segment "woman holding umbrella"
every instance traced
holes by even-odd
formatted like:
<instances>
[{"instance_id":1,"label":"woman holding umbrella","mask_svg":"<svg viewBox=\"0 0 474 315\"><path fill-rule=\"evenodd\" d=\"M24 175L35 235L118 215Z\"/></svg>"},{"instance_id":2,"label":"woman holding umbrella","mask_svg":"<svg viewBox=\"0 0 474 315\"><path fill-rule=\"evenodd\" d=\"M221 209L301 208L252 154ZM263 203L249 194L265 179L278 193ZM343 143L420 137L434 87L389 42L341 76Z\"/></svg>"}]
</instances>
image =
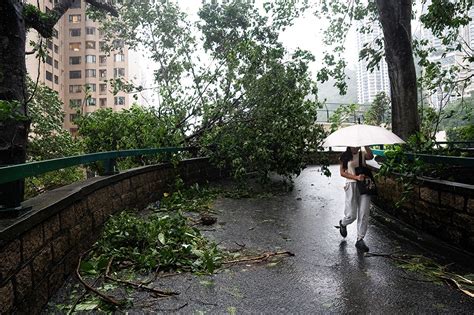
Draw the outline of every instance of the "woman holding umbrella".
<instances>
[{"instance_id":1,"label":"woman holding umbrella","mask_svg":"<svg viewBox=\"0 0 474 315\"><path fill-rule=\"evenodd\" d=\"M370 251L363 239L366 233L369 219L370 194L361 194L357 186L357 182L364 181L364 175L356 175L355 168L360 165L365 166L365 161L373 158L373 154L368 145L405 143L402 139L388 130L378 126L364 125L353 125L338 130L329 135L325 140L323 146L326 147L347 147L346 151L340 156L340 175L346 179L345 190L345 202L344 217L339 222L339 226L340 232L343 237L347 237L347 225L353 223L357 218L357 240L356 245L357 249L366 252ZM359 152L361 147L365 147L365 151Z\"/></svg>"},{"instance_id":2,"label":"woman holding umbrella","mask_svg":"<svg viewBox=\"0 0 474 315\"><path fill-rule=\"evenodd\" d=\"M370 195L366 194L360 194L357 187L357 181L364 181L364 174L357 175L355 170L360 164L365 165L365 160L370 160L374 158L371 150L367 145L364 150L359 153L360 147L347 147L346 151L340 156L340 175L346 179L346 183L344 187L345 193L345 202L344 217L339 222L340 233L343 237L347 237L347 226L357 219L357 241L355 245L357 249L366 252L370 250L363 240L367 230L369 218ZM358 160L362 157L362 161Z\"/></svg>"}]
</instances>

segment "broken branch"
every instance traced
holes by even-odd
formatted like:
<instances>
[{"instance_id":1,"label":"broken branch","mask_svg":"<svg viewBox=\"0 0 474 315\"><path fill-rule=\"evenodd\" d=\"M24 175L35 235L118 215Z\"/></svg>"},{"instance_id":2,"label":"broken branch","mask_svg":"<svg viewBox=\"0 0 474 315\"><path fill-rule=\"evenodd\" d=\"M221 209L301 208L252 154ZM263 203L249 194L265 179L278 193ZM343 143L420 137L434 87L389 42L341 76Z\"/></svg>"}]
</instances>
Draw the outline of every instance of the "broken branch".
<instances>
[{"instance_id":1,"label":"broken branch","mask_svg":"<svg viewBox=\"0 0 474 315\"><path fill-rule=\"evenodd\" d=\"M167 291L163 291L153 288L147 286L143 283L138 283L130 281L120 279L112 277L110 274L110 268L113 261L113 257L109 260L105 273L105 278L113 281L131 286L135 288L140 289L151 292L155 294L160 297L166 297L175 295L179 295L179 292Z\"/></svg>"},{"instance_id":2,"label":"broken branch","mask_svg":"<svg viewBox=\"0 0 474 315\"><path fill-rule=\"evenodd\" d=\"M295 256L295 254L291 252L287 251L283 251L279 252L268 252L256 257L246 257L241 259L224 262L222 263L225 264L230 264L246 262L261 262L266 260L271 257L280 256Z\"/></svg>"},{"instance_id":3,"label":"broken branch","mask_svg":"<svg viewBox=\"0 0 474 315\"><path fill-rule=\"evenodd\" d=\"M117 306L121 306L123 304L122 303L114 298L103 293L99 291L90 285L85 282L85 281L80 274L80 266L82 261L83 255L79 256L79 261L76 270L76 275L78 279L85 288L99 296L101 299L109 303L113 304Z\"/></svg>"}]
</instances>

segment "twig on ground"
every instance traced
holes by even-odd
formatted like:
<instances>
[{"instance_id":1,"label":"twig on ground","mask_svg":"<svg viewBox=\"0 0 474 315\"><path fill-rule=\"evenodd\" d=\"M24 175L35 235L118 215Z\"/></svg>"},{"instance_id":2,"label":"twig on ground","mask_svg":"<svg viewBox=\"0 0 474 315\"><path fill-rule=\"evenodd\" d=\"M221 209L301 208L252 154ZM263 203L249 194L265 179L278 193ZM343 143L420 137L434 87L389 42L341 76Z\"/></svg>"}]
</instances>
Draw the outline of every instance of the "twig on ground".
<instances>
[{"instance_id":1,"label":"twig on ground","mask_svg":"<svg viewBox=\"0 0 474 315\"><path fill-rule=\"evenodd\" d=\"M75 301L71 307L67 314L72 314L74 312L75 308L77 305L84 297L88 291L86 290L84 290L84 291ZM99 280L102 276L103 275L99 275L94 281L92 285L93 286L95 286Z\"/></svg>"},{"instance_id":2,"label":"twig on ground","mask_svg":"<svg viewBox=\"0 0 474 315\"><path fill-rule=\"evenodd\" d=\"M179 295L179 292L168 291L164 291L153 288L147 286L143 283L138 283L130 281L120 279L112 277L110 274L110 268L113 261L113 256L109 261L106 270L105 274L105 278L113 281L131 286L135 288L140 289L151 292L155 294L160 297L166 297L175 295Z\"/></svg>"},{"instance_id":3,"label":"twig on ground","mask_svg":"<svg viewBox=\"0 0 474 315\"><path fill-rule=\"evenodd\" d=\"M123 304L122 303L114 298L103 293L99 291L90 285L86 283L80 274L80 267L82 260L82 259L85 254L83 254L79 257L79 261L76 270L76 275L78 279L85 288L99 296L100 298L109 303L113 304L117 306L121 306Z\"/></svg>"},{"instance_id":4,"label":"twig on ground","mask_svg":"<svg viewBox=\"0 0 474 315\"><path fill-rule=\"evenodd\" d=\"M157 311L168 312L173 312L178 311L182 309L188 305L187 301L186 303L176 308L172 309L157 309Z\"/></svg>"},{"instance_id":5,"label":"twig on ground","mask_svg":"<svg viewBox=\"0 0 474 315\"><path fill-rule=\"evenodd\" d=\"M256 257L246 257L241 259L228 261L227 262L223 262L223 264L230 264L246 262L254 262L256 263L264 261L271 257L287 255L285 256L295 256L295 254L291 252L287 251L282 251L280 252L268 252Z\"/></svg>"},{"instance_id":6,"label":"twig on ground","mask_svg":"<svg viewBox=\"0 0 474 315\"><path fill-rule=\"evenodd\" d=\"M190 299L190 301L196 302L204 305L217 306L219 305L217 303L205 302L200 300L194 299Z\"/></svg>"}]
</instances>

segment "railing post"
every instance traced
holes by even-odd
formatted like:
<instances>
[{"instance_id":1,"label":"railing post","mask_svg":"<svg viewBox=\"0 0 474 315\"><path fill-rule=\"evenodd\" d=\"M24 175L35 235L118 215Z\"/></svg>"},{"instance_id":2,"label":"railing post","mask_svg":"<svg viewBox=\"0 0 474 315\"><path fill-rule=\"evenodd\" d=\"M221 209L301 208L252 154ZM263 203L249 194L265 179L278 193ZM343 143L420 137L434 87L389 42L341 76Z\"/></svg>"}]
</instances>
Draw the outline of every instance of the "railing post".
<instances>
[{"instance_id":1,"label":"railing post","mask_svg":"<svg viewBox=\"0 0 474 315\"><path fill-rule=\"evenodd\" d=\"M23 208L21 204L24 198L24 180L17 180L17 181L0 184L0 218L6 218L17 217L19 216L30 208Z\"/></svg>"},{"instance_id":2,"label":"railing post","mask_svg":"<svg viewBox=\"0 0 474 315\"><path fill-rule=\"evenodd\" d=\"M111 158L104 161L104 175L113 175L118 173L118 171L116 167L116 160L115 158Z\"/></svg>"}]
</instances>

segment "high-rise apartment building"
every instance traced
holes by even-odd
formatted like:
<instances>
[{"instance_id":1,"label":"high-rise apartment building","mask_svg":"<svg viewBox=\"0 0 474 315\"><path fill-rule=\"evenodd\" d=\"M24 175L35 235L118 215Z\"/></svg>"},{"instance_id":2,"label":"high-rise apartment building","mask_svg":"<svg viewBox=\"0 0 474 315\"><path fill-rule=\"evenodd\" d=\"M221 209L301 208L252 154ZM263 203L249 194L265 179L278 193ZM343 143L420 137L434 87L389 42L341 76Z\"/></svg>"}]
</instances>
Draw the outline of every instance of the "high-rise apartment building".
<instances>
[{"instance_id":1,"label":"high-rise apartment building","mask_svg":"<svg viewBox=\"0 0 474 315\"><path fill-rule=\"evenodd\" d=\"M382 59L378 68L373 69L373 71L368 70L367 67L368 62L364 60L359 60L357 67L358 100L359 104L367 104L372 102L377 94L382 91L389 95L390 95L390 88L387 64L384 59ZM357 33L357 52L361 51L365 44L374 42L374 40L383 36L381 28L378 24L374 23L372 27L372 31L368 33Z\"/></svg>"},{"instance_id":2,"label":"high-rise apartment building","mask_svg":"<svg viewBox=\"0 0 474 315\"><path fill-rule=\"evenodd\" d=\"M460 42L464 47L463 51L447 51L447 47L443 45L441 40L433 35L430 30L423 28L421 30L421 37L429 41L429 46L434 49L429 56L429 60L433 62L440 62L442 69L448 69L453 66L457 66L459 70L456 74L456 80L461 81L471 75L472 75L473 63L469 63L466 58L470 51L471 56L474 52L474 8L471 8L469 12L469 16L471 20L469 24L459 29L459 34ZM474 96L474 82L470 81L466 86L461 86L457 89L452 90L441 85L434 93L430 94L428 100L431 105L436 107L445 105L447 103L458 99L462 97L470 96ZM424 10L426 11L430 2L425 5Z\"/></svg>"},{"instance_id":3,"label":"high-rise apartment building","mask_svg":"<svg viewBox=\"0 0 474 315\"><path fill-rule=\"evenodd\" d=\"M110 53L106 53L103 48L106 44L103 38L99 23L90 20L86 14L86 3L82 0L75 0L72 6L56 24L53 39L46 39L47 55L44 63L39 61L32 55L27 55L27 69L30 76L34 81L37 77L39 72L39 82L43 83L57 91L64 104L65 117L64 122L64 128L74 133L76 129L74 122L78 110L87 113L93 112L100 108L111 108L115 111L130 107L128 95L123 92L113 95L107 80L122 77L126 79L129 75L128 58L128 50L121 40L116 40L112 43L115 49ZM39 3L41 11L46 12L53 7L56 0L40 0ZM32 30L29 35L29 40L37 42L40 36ZM29 0L35 6L37 1Z\"/></svg>"}]
</instances>

